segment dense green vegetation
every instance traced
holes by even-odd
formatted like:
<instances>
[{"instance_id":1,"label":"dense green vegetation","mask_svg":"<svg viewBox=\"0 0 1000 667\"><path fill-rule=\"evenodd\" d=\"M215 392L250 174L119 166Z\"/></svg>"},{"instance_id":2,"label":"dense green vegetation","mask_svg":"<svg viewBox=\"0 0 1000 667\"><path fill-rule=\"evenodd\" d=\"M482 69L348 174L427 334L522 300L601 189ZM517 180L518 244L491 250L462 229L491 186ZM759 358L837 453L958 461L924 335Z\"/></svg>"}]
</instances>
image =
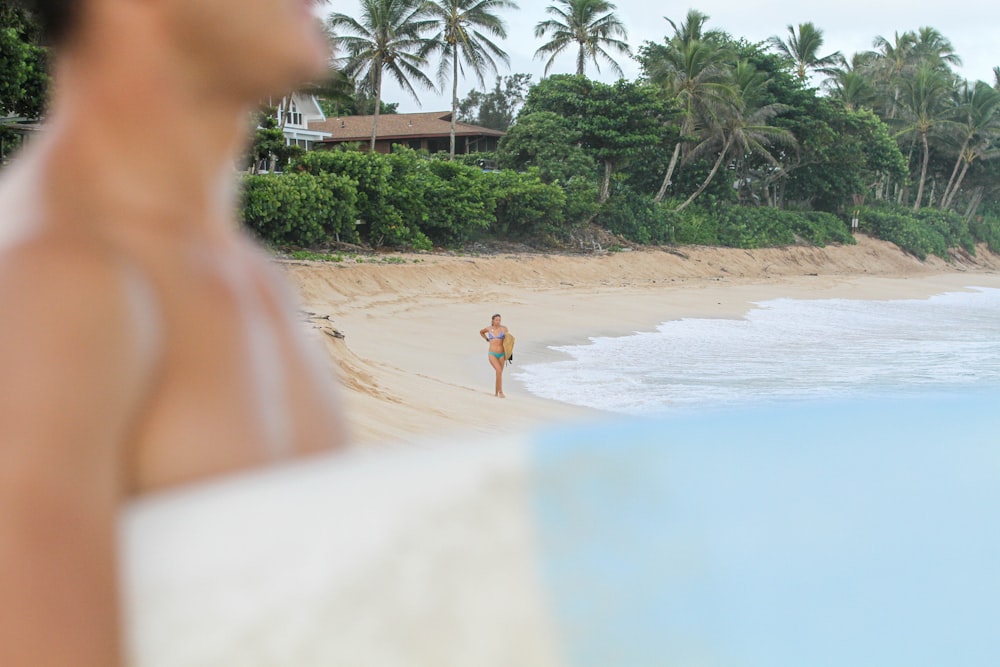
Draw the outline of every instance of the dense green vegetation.
<instances>
[{"instance_id":1,"label":"dense green vegetation","mask_svg":"<svg viewBox=\"0 0 1000 667\"><path fill-rule=\"evenodd\" d=\"M294 160L283 174L244 175L245 200L242 212L245 225L270 244L308 246L335 241L367 244L376 247L388 246L429 249L435 246L454 246L495 234L521 239L560 232L568 210L573 215L578 209L569 204L563 187L543 182L538 171L517 172L512 170L487 172L476 166L425 155L401 147L390 155L347 150L307 153ZM338 200L335 207L317 193L328 189Z\"/></svg>"},{"instance_id":2,"label":"dense green vegetation","mask_svg":"<svg viewBox=\"0 0 1000 667\"><path fill-rule=\"evenodd\" d=\"M403 215L402 236L361 234L366 242L422 246L424 242L454 244L481 237L557 240L568 237L581 225L594 224L635 243L701 243L753 248L796 243L851 243L850 219L857 217L861 230L891 241L918 256L948 256L951 248L974 252L976 241L998 247L1000 210L996 158L1000 156L1000 82L966 82L953 72L960 60L948 40L931 27L894 34L893 40L875 36L872 51L847 56L823 50L823 31L811 22L794 25L763 43L751 43L709 26L709 17L693 9L677 21L668 18L663 40L643 43L633 51L643 71L638 80L606 83L584 77L586 65L602 63L619 72L615 58L634 54L613 4L598 0L559 0L547 8L548 18L535 27L547 73L562 55L573 55L574 74L556 74L533 85L525 74L498 80L492 92L472 94L457 107L466 119L508 129L496 155L484 157L502 171L478 177L439 167L437 157L410 155L405 173L412 174L415 160L427 162L421 169L442 182L410 181L406 197L438 202L418 215ZM415 43L409 54L418 59L444 47L425 48ZM408 27L417 29L428 18L417 9ZM419 207L398 200L395 211ZM452 57L450 84L458 80Z\"/></svg>"},{"instance_id":3,"label":"dense green vegetation","mask_svg":"<svg viewBox=\"0 0 1000 667\"><path fill-rule=\"evenodd\" d=\"M503 12L517 9L510 0L364 0L358 17L332 13L327 23L341 59L333 80L310 88L334 110L392 112L393 103L382 100L382 75L393 77L410 95L434 85L426 73L437 69L439 85L450 87L456 116L508 131L495 155L424 155L402 147L387 156L349 150L301 155L282 144L281 129L264 114L250 162L271 172L282 166L284 175L247 173L243 219L247 227L272 244L307 247L337 242L420 249L494 239L549 244L572 238L580 228L595 225L634 243L690 243L753 247L799 243L850 243L849 220L858 218L861 230L896 243L919 257L974 250L978 241L1000 250L1000 68L992 81L966 81L955 73L960 60L947 38L929 26L873 39L872 50L855 54L825 53L822 29L811 23L793 25L765 42L753 43L711 26L709 17L695 10L666 22L664 38L632 47L614 5L603 0L557 0L534 30L547 71L565 64L573 74L554 74L534 83L524 74L497 78L494 88L457 100L457 82L469 72L479 80L505 62ZM29 15L0 1L0 110L30 118L42 112L45 58ZM637 80L597 81L584 76L587 68L600 65L620 73L616 58L634 57L642 68Z\"/></svg>"},{"instance_id":4,"label":"dense green vegetation","mask_svg":"<svg viewBox=\"0 0 1000 667\"><path fill-rule=\"evenodd\" d=\"M19 137L13 127L20 119L35 120L42 115L48 81L47 68L47 50L39 45L39 29L29 13L19 6L0 0L0 160L5 160L11 151L19 146Z\"/></svg>"}]
</instances>

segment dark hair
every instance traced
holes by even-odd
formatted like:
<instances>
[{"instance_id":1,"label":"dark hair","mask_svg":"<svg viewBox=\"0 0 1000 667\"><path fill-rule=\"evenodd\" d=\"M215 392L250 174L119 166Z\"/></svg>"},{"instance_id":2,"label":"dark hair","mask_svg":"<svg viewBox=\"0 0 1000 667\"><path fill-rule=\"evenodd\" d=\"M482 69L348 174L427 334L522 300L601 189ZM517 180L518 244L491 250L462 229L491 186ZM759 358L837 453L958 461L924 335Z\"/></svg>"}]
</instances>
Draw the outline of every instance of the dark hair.
<instances>
[{"instance_id":1,"label":"dark hair","mask_svg":"<svg viewBox=\"0 0 1000 667\"><path fill-rule=\"evenodd\" d=\"M492 314L491 320L502 316L499 314L494 314L493 316Z\"/></svg>"},{"instance_id":2,"label":"dark hair","mask_svg":"<svg viewBox=\"0 0 1000 667\"><path fill-rule=\"evenodd\" d=\"M82 0L14 0L14 4L20 5L38 19L42 29L44 41L50 44L59 44L64 42L75 29Z\"/></svg>"}]
</instances>

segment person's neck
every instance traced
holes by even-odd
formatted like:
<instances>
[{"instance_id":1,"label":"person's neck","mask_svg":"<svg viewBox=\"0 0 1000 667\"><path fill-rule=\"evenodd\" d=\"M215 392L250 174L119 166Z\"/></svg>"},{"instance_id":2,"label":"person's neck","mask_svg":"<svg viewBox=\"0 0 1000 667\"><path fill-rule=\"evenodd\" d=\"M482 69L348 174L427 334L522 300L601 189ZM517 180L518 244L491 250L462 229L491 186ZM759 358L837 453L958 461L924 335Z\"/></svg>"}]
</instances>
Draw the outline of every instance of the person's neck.
<instances>
[{"instance_id":1,"label":"person's neck","mask_svg":"<svg viewBox=\"0 0 1000 667\"><path fill-rule=\"evenodd\" d=\"M144 225L164 225L201 233L228 225L232 216L235 185L234 161L247 129L246 107L224 90L200 90L168 59L153 53L124 60L102 52L80 60L65 58L60 62L49 128L50 167L58 176L52 181L71 189L76 207L85 202L93 206L96 219L106 219L110 210L115 218L141 216Z\"/></svg>"}]
</instances>

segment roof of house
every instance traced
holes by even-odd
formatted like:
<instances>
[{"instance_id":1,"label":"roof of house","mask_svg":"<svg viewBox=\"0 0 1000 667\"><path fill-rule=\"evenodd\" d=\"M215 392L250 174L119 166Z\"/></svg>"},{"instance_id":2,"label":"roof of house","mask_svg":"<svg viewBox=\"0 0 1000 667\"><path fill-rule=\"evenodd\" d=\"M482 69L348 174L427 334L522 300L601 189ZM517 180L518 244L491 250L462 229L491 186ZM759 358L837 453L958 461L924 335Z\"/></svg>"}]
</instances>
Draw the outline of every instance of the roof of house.
<instances>
[{"instance_id":1,"label":"roof of house","mask_svg":"<svg viewBox=\"0 0 1000 667\"><path fill-rule=\"evenodd\" d=\"M451 120L452 112L427 112L406 114L381 114L378 119L377 140L407 139L431 137L450 137ZM335 142L371 140L373 116L346 116L308 124L309 129L332 133L332 137L326 140ZM488 136L503 137L504 133L494 129L458 122L456 126L456 136Z\"/></svg>"}]
</instances>

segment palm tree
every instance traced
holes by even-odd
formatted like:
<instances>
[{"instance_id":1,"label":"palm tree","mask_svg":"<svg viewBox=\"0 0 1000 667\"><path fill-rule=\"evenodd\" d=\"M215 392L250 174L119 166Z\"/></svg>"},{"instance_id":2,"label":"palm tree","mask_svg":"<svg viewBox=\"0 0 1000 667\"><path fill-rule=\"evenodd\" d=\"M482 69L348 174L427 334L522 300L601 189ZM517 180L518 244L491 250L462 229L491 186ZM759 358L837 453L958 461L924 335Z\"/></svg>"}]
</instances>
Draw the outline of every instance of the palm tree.
<instances>
[{"instance_id":1,"label":"palm tree","mask_svg":"<svg viewBox=\"0 0 1000 667\"><path fill-rule=\"evenodd\" d=\"M664 179L654 199L657 203L662 201L670 185L683 148L698 141L700 132L710 127L719 110L727 107L735 93L728 75L731 68L731 53L722 46L717 32L703 30L708 16L696 10L690 10L684 22L678 24L666 17L674 30L674 36L663 45L648 44L642 55L644 69L651 82L662 87L667 96L677 102L680 108L680 131Z\"/></svg>"},{"instance_id":2,"label":"palm tree","mask_svg":"<svg viewBox=\"0 0 1000 667\"><path fill-rule=\"evenodd\" d=\"M469 66L477 77L481 86L485 86L484 69L497 70L496 57L505 63L509 63L509 56L489 38L507 38L505 24L493 11L500 9L517 9L517 4L511 0L438 0L427 2L424 7L425 13L437 23L438 31L431 39L442 53L439 69L439 80L444 81L446 73L450 74L452 85L452 107L450 137L450 159L455 157L456 124L458 112L458 83L460 74L464 74L463 62Z\"/></svg>"},{"instance_id":3,"label":"palm tree","mask_svg":"<svg viewBox=\"0 0 1000 667\"><path fill-rule=\"evenodd\" d=\"M930 27L922 27L916 33L913 48L914 55L921 61L929 61L946 70L950 66L962 66L962 59L957 55L951 42L935 29Z\"/></svg>"},{"instance_id":4,"label":"palm tree","mask_svg":"<svg viewBox=\"0 0 1000 667\"><path fill-rule=\"evenodd\" d=\"M781 54L794 63L796 75L802 83L806 81L809 70L814 70L824 73L829 73L834 67L843 62L843 57L839 51L825 56L819 56L819 51L823 43L823 32L810 22L798 24L797 30L793 25L787 25L788 35L787 41L775 36L768 40L769 44Z\"/></svg>"},{"instance_id":5,"label":"palm tree","mask_svg":"<svg viewBox=\"0 0 1000 667\"><path fill-rule=\"evenodd\" d=\"M921 170L913 210L918 211L921 207L930 156L929 145L929 134L949 122L944 118L948 110L946 104L951 88L951 82L933 62L924 62L912 76L904 80L900 97L901 109L906 125L900 134L916 134L922 148Z\"/></svg>"},{"instance_id":6,"label":"palm tree","mask_svg":"<svg viewBox=\"0 0 1000 667\"><path fill-rule=\"evenodd\" d=\"M325 78L308 83L303 87L301 92L316 96L325 114L340 115L341 108L350 106L353 102L356 88L356 83L341 70L334 68L330 68Z\"/></svg>"},{"instance_id":7,"label":"palm tree","mask_svg":"<svg viewBox=\"0 0 1000 667\"><path fill-rule=\"evenodd\" d=\"M404 90L411 94L419 105L419 100L413 87L411 79L431 90L435 86L422 70L426 63L426 54L432 45L423 35L435 26L423 18L422 0L361 0L361 20L339 13L331 14L327 21L336 46L347 53L342 59L344 73L362 82L365 88L375 96L375 102L370 149L374 152L375 146L384 72L388 72Z\"/></svg>"},{"instance_id":8,"label":"palm tree","mask_svg":"<svg viewBox=\"0 0 1000 667\"><path fill-rule=\"evenodd\" d=\"M575 43L578 47L576 74L583 76L587 59L592 60L599 73L598 56L608 61L614 72L620 76L624 74L620 66L608 53L606 49L610 48L625 56L631 56L631 50L626 42L627 32L623 24L614 12L616 6L606 0L556 0L561 7L552 4L546 8L546 13L558 17L539 22L535 28L535 37L540 38L551 33L550 41L542 45L535 53L536 58L550 56L543 72L547 75L556 57Z\"/></svg>"},{"instance_id":9,"label":"palm tree","mask_svg":"<svg viewBox=\"0 0 1000 667\"><path fill-rule=\"evenodd\" d=\"M741 162L753 156L761 157L774 168L780 168L779 162L767 148L771 145L796 146L796 140L789 130L772 126L769 121L789 108L784 104L760 104L768 83L768 77L755 69L753 65L745 61L739 61L731 72L731 83L737 94L725 114L701 143L692 150L692 158L716 149L720 152L704 182L676 210L681 211L694 201L709 185L726 159Z\"/></svg>"},{"instance_id":10,"label":"palm tree","mask_svg":"<svg viewBox=\"0 0 1000 667\"><path fill-rule=\"evenodd\" d=\"M853 111L863 108L870 108L875 100L875 91L870 77L866 71L869 61L864 54L855 54L849 63L845 61L842 65L829 73L829 77L824 83L831 99L839 101L847 109Z\"/></svg>"},{"instance_id":11,"label":"palm tree","mask_svg":"<svg viewBox=\"0 0 1000 667\"><path fill-rule=\"evenodd\" d=\"M940 207L943 211L951 205L971 164L986 153L1000 141L1000 92L980 80L973 85L966 81L956 94L957 107L960 113L959 127L961 132L962 143L949 181L941 200Z\"/></svg>"},{"instance_id":12,"label":"palm tree","mask_svg":"<svg viewBox=\"0 0 1000 667\"><path fill-rule=\"evenodd\" d=\"M913 63L915 59L913 51L917 36L912 32L905 32L901 35L896 32L892 41L882 36L875 37L873 44L876 50L865 54L870 57L870 65L876 80L887 94L887 100L883 117L893 120L896 116L903 78L913 69Z\"/></svg>"}]
</instances>

